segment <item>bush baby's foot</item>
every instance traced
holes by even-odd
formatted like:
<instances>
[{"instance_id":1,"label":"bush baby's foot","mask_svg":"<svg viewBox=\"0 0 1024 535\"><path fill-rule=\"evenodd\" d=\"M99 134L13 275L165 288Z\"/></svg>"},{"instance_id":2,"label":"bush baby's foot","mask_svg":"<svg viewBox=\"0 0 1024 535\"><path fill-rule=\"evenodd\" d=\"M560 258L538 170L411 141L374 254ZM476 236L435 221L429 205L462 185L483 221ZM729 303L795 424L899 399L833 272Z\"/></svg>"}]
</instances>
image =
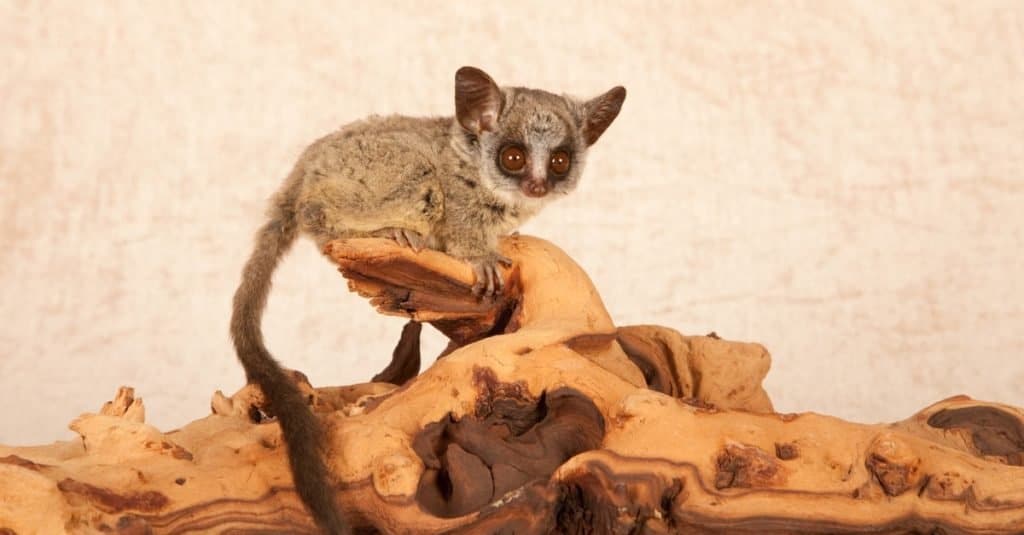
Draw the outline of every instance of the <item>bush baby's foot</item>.
<instances>
[{"instance_id":1,"label":"bush baby's foot","mask_svg":"<svg viewBox=\"0 0 1024 535\"><path fill-rule=\"evenodd\" d=\"M492 253L484 256L468 258L468 260L473 268L475 278L475 282L472 288L472 292L476 295L486 297L491 297L503 291L504 287L504 281L499 268L499 264L508 267L512 265L512 260L496 253Z\"/></svg>"},{"instance_id":2,"label":"bush baby's foot","mask_svg":"<svg viewBox=\"0 0 1024 535\"><path fill-rule=\"evenodd\" d=\"M377 237L381 237L394 240L399 246L410 248L417 253L426 247L426 240L423 235L415 231L407 229L395 227L389 227L376 231L373 235Z\"/></svg>"}]
</instances>

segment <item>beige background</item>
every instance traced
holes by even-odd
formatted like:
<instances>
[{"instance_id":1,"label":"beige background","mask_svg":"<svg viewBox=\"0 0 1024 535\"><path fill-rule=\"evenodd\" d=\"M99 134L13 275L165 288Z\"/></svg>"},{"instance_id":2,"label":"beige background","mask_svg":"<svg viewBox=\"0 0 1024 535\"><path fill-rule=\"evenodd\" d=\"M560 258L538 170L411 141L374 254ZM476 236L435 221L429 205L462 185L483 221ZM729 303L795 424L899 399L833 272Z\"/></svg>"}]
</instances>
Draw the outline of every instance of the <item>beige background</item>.
<instances>
[{"instance_id":1,"label":"beige background","mask_svg":"<svg viewBox=\"0 0 1024 535\"><path fill-rule=\"evenodd\" d=\"M1024 406L1024 2L678 2L606 5L506 2L359 4L293 2L16 2L0 1L0 396L0 443L23 444L69 437L66 424L82 410L95 410L122 384L132 384L145 399L151 421L164 429L206 414L213 390L233 391L243 379L227 338L229 302L264 204L305 144L337 126L370 113L449 114L453 73L463 63L484 67L501 83L530 85L590 96L621 82L630 90L623 114L594 149L582 189L522 229L559 243L588 270L620 324L646 322L766 344L776 358L766 386L782 411L816 410L862 421L898 419L939 398L961 393ZM377 317L306 241L281 268L265 322L269 346L286 364L305 370L318 385L363 381L385 363L402 321ZM430 352L442 345L432 332Z\"/></svg>"}]
</instances>

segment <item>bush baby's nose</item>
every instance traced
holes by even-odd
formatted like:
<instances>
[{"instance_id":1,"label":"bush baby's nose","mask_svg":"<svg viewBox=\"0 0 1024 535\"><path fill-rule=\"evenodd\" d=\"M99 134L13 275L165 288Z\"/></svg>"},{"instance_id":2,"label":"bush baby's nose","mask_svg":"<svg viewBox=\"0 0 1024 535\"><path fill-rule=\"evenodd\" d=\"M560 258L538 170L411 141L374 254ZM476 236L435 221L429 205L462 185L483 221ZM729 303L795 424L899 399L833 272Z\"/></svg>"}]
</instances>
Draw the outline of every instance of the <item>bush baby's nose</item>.
<instances>
[{"instance_id":1,"label":"bush baby's nose","mask_svg":"<svg viewBox=\"0 0 1024 535\"><path fill-rule=\"evenodd\" d=\"M526 195L532 197L541 197L547 194L547 186L545 180L537 180L529 179L523 181L521 188Z\"/></svg>"}]
</instances>

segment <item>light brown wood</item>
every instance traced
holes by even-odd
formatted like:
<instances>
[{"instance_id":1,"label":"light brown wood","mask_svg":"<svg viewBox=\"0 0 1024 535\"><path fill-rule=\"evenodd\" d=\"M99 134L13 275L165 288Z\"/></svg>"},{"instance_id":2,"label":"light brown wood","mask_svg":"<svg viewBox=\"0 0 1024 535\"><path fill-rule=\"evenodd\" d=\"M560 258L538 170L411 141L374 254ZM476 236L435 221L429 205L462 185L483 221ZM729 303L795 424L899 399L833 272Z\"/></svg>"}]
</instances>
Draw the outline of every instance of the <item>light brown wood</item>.
<instances>
[{"instance_id":1,"label":"light brown wood","mask_svg":"<svg viewBox=\"0 0 1024 535\"><path fill-rule=\"evenodd\" d=\"M536 238L514 237L502 242L502 252L514 260L504 294L484 301L469 294L473 274L465 264L433 251L415 253L379 239L333 242L326 251L357 291L383 312L433 324L453 339L447 355L420 375L416 327L406 328L386 377L404 385L374 383L313 389L299 372L294 377L308 392L331 437L329 464L339 480L338 503L353 524L387 533L493 532L500 527L511 533L1024 533L1024 410L958 397L939 402L904 421L886 425L861 425L818 414L776 414L761 384L771 360L761 345L720 340L717 336L686 336L662 326L615 327L587 275L557 247ZM260 392L249 386L229 397L215 392L210 415L167 433L145 423L143 402L126 387L96 413L85 414L71 423L80 440L35 447L0 447L0 533L177 533L259 531L312 534L314 528L292 490L278 427L261 413Z\"/></svg>"}]
</instances>

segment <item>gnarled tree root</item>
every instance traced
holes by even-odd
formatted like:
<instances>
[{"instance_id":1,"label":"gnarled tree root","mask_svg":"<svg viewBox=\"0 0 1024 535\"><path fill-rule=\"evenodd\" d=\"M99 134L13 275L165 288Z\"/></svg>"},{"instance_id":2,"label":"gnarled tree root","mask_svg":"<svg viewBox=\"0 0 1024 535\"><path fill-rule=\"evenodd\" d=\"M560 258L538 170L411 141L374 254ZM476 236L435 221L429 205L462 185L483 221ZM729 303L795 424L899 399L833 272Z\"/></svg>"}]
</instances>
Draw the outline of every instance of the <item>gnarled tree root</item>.
<instances>
[{"instance_id":1,"label":"gnarled tree root","mask_svg":"<svg viewBox=\"0 0 1024 535\"><path fill-rule=\"evenodd\" d=\"M762 346L721 340L716 336L686 336L660 326L614 327L587 275L560 250L541 240L519 236L502 242L503 253L515 260L504 294L482 301L469 293L473 273L466 265L435 252L414 253L378 239L334 242L326 249L355 289L382 312L410 317L391 364L376 383L313 389L303 375L295 373L327 429L330 466L338 481L337 501L354 526L389 533L1024 533L1024 410L960 397L943 400L904 421L886 425L859 425L819 414L775 414L761 384L771 360ZM166 433L145 424L143 402L125 387L96 414L85 414L70 424L81 440L36 447L0 447L0 533L62 533L316 532L292 488L277 425L263 411L259 390L248 386L230 397L215 393L211 415ZM429 322L453 340L444 358L419 375L418 328Z\"/></svg>"}]
</instances>

